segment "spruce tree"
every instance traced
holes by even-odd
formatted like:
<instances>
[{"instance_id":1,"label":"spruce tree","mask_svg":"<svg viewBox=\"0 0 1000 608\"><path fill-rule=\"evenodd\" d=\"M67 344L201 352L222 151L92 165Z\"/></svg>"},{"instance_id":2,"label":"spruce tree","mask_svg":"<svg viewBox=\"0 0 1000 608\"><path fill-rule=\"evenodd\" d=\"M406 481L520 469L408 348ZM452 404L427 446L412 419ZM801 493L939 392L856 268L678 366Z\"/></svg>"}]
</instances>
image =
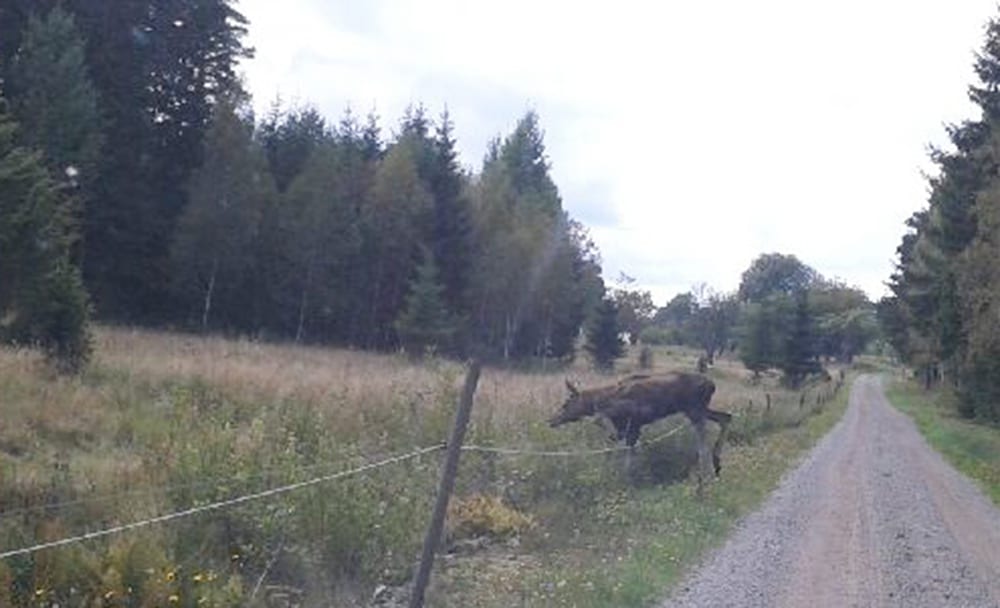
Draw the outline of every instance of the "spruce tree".
<instances>
[{"instance_id":1,"label":"spruce tree","mask_svg":"<svg viewBox=\"0 0 1000 608\"><path fill-rule=\"evenodd\" d=\"M772 319L764 304L753 302L746 305L744 310L740 334L739 349L739 356L745 367L754 373L755 378L762 372L774 366L774 352Z\"/></svg>"},{"instance_id":2,"label":"spruce tree","mask_svg":"<svg viewBox=\"0 0 1000 608\"><path fill-rule=\"evenodd\" d=\"M61 371L75 371L85 364L90 354L90 342L87 324L89 312L88 300L77 269L70 263L70 247L75 237L67 204L43 165L39 154L15 145L16 126L3 110L4 101L0 98L0 340L41 347Z\"/></svg>"},{"instance_id":3,"label":"spruce tree","mask_svg":"<svg viewBox=\"0 0 1000 608\"><path fill-rule=\"evenodd\" d=\"M102 122L96 90L89 77L85 57L85 46L73 16L57 5L43 18L33 15L29 19L20 50L14 61L9 89L13 114L20 124L21 139L27 147L41 151L47 166L55 178L71 184L92 183L96 175L102 138L101 131Z\"/></svg>"},{"instance_id":4,"label":"spruce tree","mask_svg":"<svg viewBox=\"0 0 1000 608\"><path fill-rule=\"evenodd\" d=\"M607 371L612 370L616 359L621 358L625 353L625 344L620 335L621 331L618 319L618 310L613 298L605 297L595 311L595 315L588 329L585 348L590 355L596 368Z\"/></svg>"},{"instance_id":5,"label":"spruce tree","mask_svg":"<svg viewBox=\"0 0 1000 608\"><path fill-rule=\"evenodd\" d=\"M809 309L808 300L806 292L801 292L795 296L794 306L789 330L785 337L783 353L780 366L785 376L786 383L796 389L809 374L818 371L820 365L816 359L816 351L814 321Z\"/></svg>"},{"instance_id":6,"label":"spruce tree","mask_svg":"<svg viewBox=\"0 0 1000 608\"><path fill-rule=\"evenodd\" d=\"M472 226L469 200L463 194L463 177L459 165L451 118L446 110L442 115L432 142L433 159L430 174L426 179L431 193L434 198L434 213L431 245L440 269L441 281L445 289L445 298L451 309L457 309L465 305L470 277Z\"/></svg>"},{"instance_id":7,"label":"spruce tree","mask_svg":"<svg viewBox=\"0 0 1000 608\"><path fill-rule=\"evenodd\" d=\"M444 296L444 288L439 279L437 265L430 250L425 249L423 261L417 269L417 273L411 284L404 308L394 324L401 343L406 351L414 357L431 352L450 352L454 346L453 341L457 332L458 324L448 307Z\"/></svg>"},{"instance_id":8,"label":"spruce tree","mask_svg":"<svg viewBox=\"0 0 1000 608\"><path fill-rule=\"evenodd\" d=\"M529 112L508 137L490 144L480 177L470 190L474 212L473 231L475 243L469 293L470 306L476 311L475 332L486 349L503 358L538 357L569 358L573 353L574 342L587 312L603 295L604 287L599 275L599 260L585 231L564 212L556 186L551 178L537 117Z\"/></svg>"},{"instance_id":9,"label":"spruce tree","mask_svg":"<svg viewBox=\"0 0 1000 608\"><path fill-rule=\"evenodd\" d=\"M260 127L260 139L267 157L271 173L279 192L285 192L295 178L305 167L313 151L329 139L326 122L314 108L308 107L299 109L283 110L276 103L272 108Z\"/></svg>"}]
</instances>

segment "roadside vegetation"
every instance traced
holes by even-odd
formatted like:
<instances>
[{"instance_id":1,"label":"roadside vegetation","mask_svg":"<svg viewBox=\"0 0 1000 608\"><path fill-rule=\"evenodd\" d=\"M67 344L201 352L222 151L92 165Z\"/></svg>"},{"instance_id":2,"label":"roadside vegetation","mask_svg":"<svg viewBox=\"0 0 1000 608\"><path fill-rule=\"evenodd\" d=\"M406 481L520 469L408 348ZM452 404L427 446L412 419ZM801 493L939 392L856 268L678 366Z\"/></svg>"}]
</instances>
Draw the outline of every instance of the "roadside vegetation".
<instances>
[{"instance_id":1,"label":"roadside vegetation","mask_svg":"<svg viewBox=\"0 0 1000 608\"><path fill-rule=\"evenodd\" d=\"M126 523L330 473L441 441L450 423L462 367L437 358L414 362L406 357L103 328L96 329L93 364L79 377L55 377L34 350L0 350L0 391L4 396L4 423L0 430L0 546L7 550ZM649 428L628 481L620 454L566 458L465 453L446 541L451 553L441 559L429 597L433 605L509 605L523 600L554 605L644 605L656 597L692 560L721 539L732 523L762 500L784 470L840 415L847 391L826 402L836 382L820 382L795 392L782 387L776 374L755 379L738 363L723 357L708 373L719 384L714 406L737 413L731 442L723 454L723 476L698 503L686 478L694 462L693 437L683 419L674 417ZM0 604L16 606L93 605L206 605L224 606L317 604L366 605L377 591L381 602L402 594L422 538L437 477L439 456L429 455L355 477L127 533L5 560L0 566ZM550 430L544 421L564 399L566 374L587 386L614 380L582 365L546 374L488 368L480 384L469 443L519 448L572 450L608 447L604 432L588 422ZM696 351L656 348L653 371L694 368ZM622 372L638 368L637 352L619 364ZM684 428L664 441L651 441L680 424Z\"/></svg>"},{"instance_id":2,"label":"roadside vegetation","mask_svg":"<svg viewBox=\"0 0 1000 608\"><path fill-rule=\"evenodd\" d=\"M893 404L912 418L929 443L944 456L952 465L977 482L996 504L1000 506L1000 427L974 423L964 418L953 394L942 390L926 391L915 382L896 378L889 385L887 393Z\"/></svg>"},{"instance_id":3,"label":"roadside vegetation","mask_svg":"<svg viewBox=\"0 0 1000 608\"><path fill-rule=\"evenodd\" d=\"M918 371L926 389L942 384L957 393L958 412L965 418L1000 424L1000 287L1000 238L1000 183L998 179L1000 130L996 118L1000 109L1000 19L995 17L986 24L984 41L973 65L977 78L967 91L976 108L976 117L949 126L950 146L930 150L937 171L928 178L928 204L906 220L907 231L897 248L898 262L888 284L892 294L879 301L878 313L885 335L905 363Z\"/></svg>"}]
</instances>

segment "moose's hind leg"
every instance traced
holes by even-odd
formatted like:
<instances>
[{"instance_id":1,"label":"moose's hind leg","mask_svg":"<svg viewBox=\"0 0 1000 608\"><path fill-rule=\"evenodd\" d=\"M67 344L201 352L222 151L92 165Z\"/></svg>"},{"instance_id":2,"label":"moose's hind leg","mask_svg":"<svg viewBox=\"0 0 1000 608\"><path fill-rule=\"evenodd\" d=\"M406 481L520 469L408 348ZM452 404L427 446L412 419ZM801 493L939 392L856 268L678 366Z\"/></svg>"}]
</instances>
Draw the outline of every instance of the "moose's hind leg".
<instances>
[{"instance_id":1,"label":"moose's hind leg","mask_svg":"<svg viewBox=\"0 0 1000 608\"><path fill-rule=\"evenodd\" d=\"M625 428L620 430L620 437L624 439L627 447L625 451L625 474L630 483L634 481L634 464L636 453L636 445L640 435L640 429L638 424L630 418L626 421Z\"/></svg>"},{"instance_id":2,"label":"moose's hind leg","mask_svg":"<svg viewBox=\"0 0 1000 608\"><path fill-rule=\"evenodd\" d=\"M694 427L696 439L698 460L697 465L698 493L701 494L703 485L706 477L706 470L708 466L709 458L709 453L707 443L707 432L705 419L701 419L692 421Z\"/></svg>"},{"instance_id":3,"label":"moose's hind leg","mask_svg":"<svg viewBox=\"0 0 1000 608\"><path fill-rule=\"evenodd\" d=\"M731 414L708 409L708 417L712 420L720 425L720 432L712 451L712 458L713 466L716 477L720 476L721 468L721 451L728 435L728 428L732 418Z\"/></svg>"}]
</instances>

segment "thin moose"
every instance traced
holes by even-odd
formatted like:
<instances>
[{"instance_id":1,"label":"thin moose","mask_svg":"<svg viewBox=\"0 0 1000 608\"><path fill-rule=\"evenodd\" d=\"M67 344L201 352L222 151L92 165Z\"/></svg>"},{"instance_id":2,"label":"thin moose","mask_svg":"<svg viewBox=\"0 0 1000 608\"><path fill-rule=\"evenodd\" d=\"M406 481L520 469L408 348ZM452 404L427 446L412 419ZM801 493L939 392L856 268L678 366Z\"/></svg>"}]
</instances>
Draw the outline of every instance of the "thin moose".
<instances>
[{"instance_id":1,"label":"thin moose","mask_svg":"<svg viewBox=\"0 0 1000 608\"><path fill-rule=\"evenodd\" d=\"M720 454L732 416L728 413L710 409L709 404L715 391L715 384L704 375L682 372L673 372L661 375L631 375L613 385L581 390L566 380L569 397L557 414L549 420L550 426L555 427L587 417L595 416L611 423L617 440L624 440L629 449L635 447L643 426L676 413L682 413L690 420L696 432L700 470L707 462L706 421L710 420L720 425L721 431L712 451L712 463L716 476L721 472Z\"/></svg>"}]
</instances>

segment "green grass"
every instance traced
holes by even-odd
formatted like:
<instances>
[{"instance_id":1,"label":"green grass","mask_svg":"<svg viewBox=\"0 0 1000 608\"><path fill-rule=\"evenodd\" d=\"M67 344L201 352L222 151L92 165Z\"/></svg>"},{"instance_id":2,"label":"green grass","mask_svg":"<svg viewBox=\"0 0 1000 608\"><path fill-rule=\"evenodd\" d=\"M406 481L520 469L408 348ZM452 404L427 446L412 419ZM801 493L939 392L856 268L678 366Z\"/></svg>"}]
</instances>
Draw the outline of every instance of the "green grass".
<instances>
[{"instance_id":1,"label":"green grass","mask_svg":"<svg viewBox=\"0 0 1000 608\"><path fill-rule=\"evenodd\" d=\"M546 553L540 563L527 562L512 577L508 565L493 583L483 563L453 563L447 577L450 583L438 598L448 597L458 605L495 606L519 605L591 607L653 606L707 551L723 542L739 519L758 508L771 493L785 473L843 416L849 392L846 388L824 406L782 426L762 419L758 424L767 431L747 444L726 446L722 479L711 485L703 498L698 498L693 480L670 484L654 484L608 492L580 517L576 517L561 536L575 540ZM501 552L497 560L507 559Z\"/></svg>"},{"instance_id":2,"label":"green grass","mask_svg":"<svg viewBox=\"0 0 1000 608\"><path fill-rule=\"evenodd\" d=\"M0 549L15 548L168 513L329 473L441 441L447 434L463 369L454 363L332 349L304 348L170 334L100 328L94 364L81 378L53 378L31 352L0 348L0 513ZM428 598L431 606L638 606L651 604L701 555L724 538L739 517L757 507L789 467L841 415L847 390L821 408L817 396L830 393L833 383L813 384L803 394L781 387L776 376L753 380L737 361L723 359L709 373L717 385L713 406L736 414L721 482L711 485L704 500L696 499L690 473L694 458L693 434L682 416L655 424L643 436L651 439L679 424L683 431L639 450L631 484L624 478L620 454L583 458L503 457L469 452L463 455L455 495L487 529L517 523L517 538L494 538L492 545L438 561ZM410 578L434 496L440 456L433 455L338 481L157 526L0 562L0 606L266 606L268 593L294 593L304 605L365 606L375 589L400 585ZM567 451L608 446L606 433L588 422L552 429L545 422L565 397L567 374L587 387L615 381L578 363L555 372L484 369L467 440L476 444ZM697 353L683 349L656 349L654 371L693 369ZM619 376L636 369L632 356L619 365ZM460 534L462 521L449 522Z\"/></svg>"},{"instance_id":3,"label":"green grass","mask_svg":"<svg viewBox=\"0 0 1000 608\"><path fill-rule=\"evenodd\" d=\"M947 459L952 465L977 482L996 504L1000 506L1000 429L959 418L951 396L939 391L926 392L913 382L894 380L889 387L888 396L893 405L910 416L929 443Z\"/></svg>"}]
</instances>

